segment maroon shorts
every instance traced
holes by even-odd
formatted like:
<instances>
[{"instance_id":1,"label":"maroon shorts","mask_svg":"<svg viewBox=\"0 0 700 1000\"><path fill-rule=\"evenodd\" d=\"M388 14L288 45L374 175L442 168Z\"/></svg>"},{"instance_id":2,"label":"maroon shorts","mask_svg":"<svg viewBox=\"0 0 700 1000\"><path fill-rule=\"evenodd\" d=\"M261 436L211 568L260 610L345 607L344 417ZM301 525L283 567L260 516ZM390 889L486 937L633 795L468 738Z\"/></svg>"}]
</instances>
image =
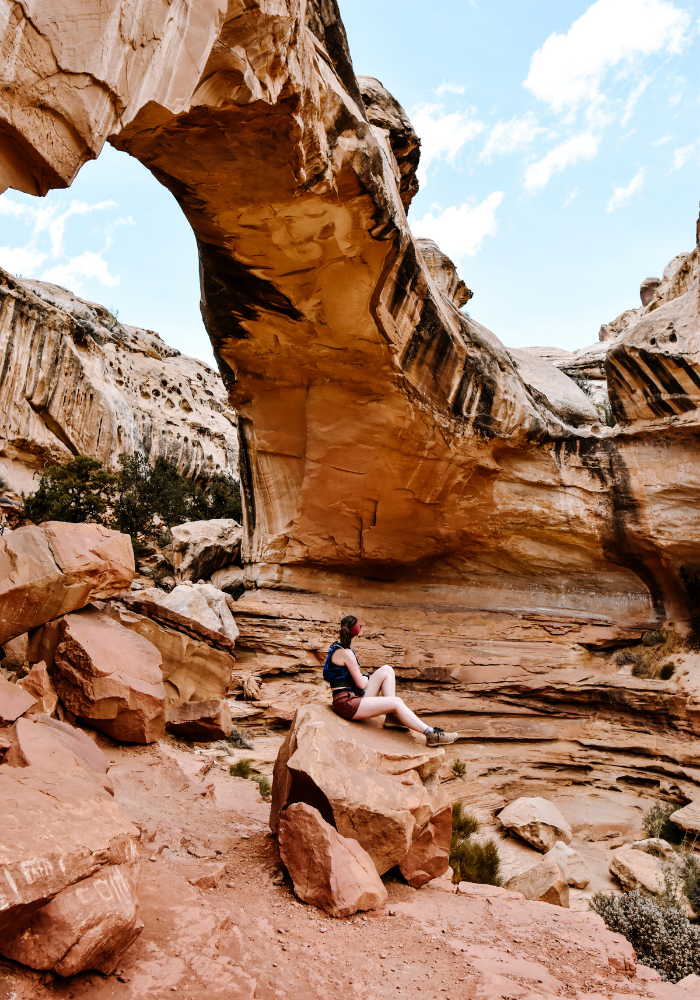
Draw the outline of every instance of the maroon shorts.
<instances>
[{"instance_id":1,"label":"maroon shorts","mask_svg":"<svg viewBox=\"0 0 700 1000\"><path fill-rule=\"evenodd\" d=\"M348 689L343 689L333 694L332 708L335 713L348 720L352 720L356 713L361 702L362 698L352 691Z\"/></svg>"}]
</instances>

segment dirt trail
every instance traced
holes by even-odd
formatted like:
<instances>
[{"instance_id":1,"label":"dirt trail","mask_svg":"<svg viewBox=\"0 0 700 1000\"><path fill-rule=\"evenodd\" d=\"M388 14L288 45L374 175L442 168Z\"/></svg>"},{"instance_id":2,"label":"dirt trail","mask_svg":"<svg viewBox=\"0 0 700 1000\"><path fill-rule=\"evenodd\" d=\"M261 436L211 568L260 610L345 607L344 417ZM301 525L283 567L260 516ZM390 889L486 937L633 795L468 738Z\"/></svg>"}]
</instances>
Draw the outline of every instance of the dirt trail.
<instances>
[{"instance_id":1,"label":"dirt trail","mask_svg":"<svg viewBox=\"0 0 700 1000\"><path fill-rule=\"evenodd\" d=\"M415 890L389 877L389 903L383 912L337 920L296 900L267 825L269 811L254 782L231 777L217 765L179 750L173 741L142 748L120 747L98 737L110 760L116 800L142 830L139 894L144 931L113 976L86 973L65 980L0 960L0 1000L166 1000L319 1000L407 996L443 1000L494 998L533 1000L540 997L611 998L626 996L689 1000L686 990L654 980L649 970L624 971L625 946L611 937L596 916L523 900L493 887L474 887L471 895L452 895L433 889ZM189 883L204 875L217 885L208 889Z\"/></svg>"}]
</instances>

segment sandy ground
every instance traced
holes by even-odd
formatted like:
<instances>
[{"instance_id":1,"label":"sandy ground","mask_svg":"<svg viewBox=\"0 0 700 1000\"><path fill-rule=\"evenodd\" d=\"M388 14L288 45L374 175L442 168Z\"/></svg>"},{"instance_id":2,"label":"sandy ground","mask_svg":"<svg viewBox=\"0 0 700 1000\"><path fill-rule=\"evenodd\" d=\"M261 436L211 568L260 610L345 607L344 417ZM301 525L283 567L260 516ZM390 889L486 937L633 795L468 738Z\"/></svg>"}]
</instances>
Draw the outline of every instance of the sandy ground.
<instances>
[{"instance_id":1,"label":"sandy ground","mask_svg":"<svg viewBox=\"0 0 700 1000\"><path fill-rule=\"evenodd\" d=\"M689 1000L687 991L653 980L650 971L622 972L601 920L593 914L525 901L492 887L474 887L472 895L454 895L429 888L415 890L388 874L389 903L383 911L337 920L296 900L268 826L269 809L254 782L229 776L214 754L186 752L174 740L142 748L119 747L98 736L110 760L117 802L142 830L139 894L144 930L112 976L86 973L65 980L48 973L35 973L0 959L0 1000L109 1000L238 1000L314 1000L408 996L436 1000L561 997L615 998L633 996ZM269 742L256 747L261 757L269 757L279 737L262 737ZM204 889L190 883L206 873L218 884ZM603 846L582 841L575 846L602 854ZM565 794L557 804L573 816L578 797L568 808Z\"/></svg>"}]
</instances>

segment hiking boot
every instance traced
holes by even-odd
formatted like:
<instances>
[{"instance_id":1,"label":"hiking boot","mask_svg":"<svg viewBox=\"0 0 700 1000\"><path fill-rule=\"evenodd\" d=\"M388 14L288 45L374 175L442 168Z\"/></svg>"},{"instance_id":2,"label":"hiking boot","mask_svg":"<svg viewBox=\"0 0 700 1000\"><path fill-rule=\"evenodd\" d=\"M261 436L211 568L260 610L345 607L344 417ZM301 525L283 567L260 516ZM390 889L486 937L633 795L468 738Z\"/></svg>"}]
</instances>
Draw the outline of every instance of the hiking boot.
<instances>
[{"instance_id":1,"label":"hiking boot","mask_svg":"<svg viewBox=\"0 0 700 1000\"><path fill-rule=\"evenodd\" d=\"M442 728L434 727L432 733L426 733L426 742L427 746L438 746L453 743L458 737L458 732L445 732Z\"/></svg>"}]
</instances>

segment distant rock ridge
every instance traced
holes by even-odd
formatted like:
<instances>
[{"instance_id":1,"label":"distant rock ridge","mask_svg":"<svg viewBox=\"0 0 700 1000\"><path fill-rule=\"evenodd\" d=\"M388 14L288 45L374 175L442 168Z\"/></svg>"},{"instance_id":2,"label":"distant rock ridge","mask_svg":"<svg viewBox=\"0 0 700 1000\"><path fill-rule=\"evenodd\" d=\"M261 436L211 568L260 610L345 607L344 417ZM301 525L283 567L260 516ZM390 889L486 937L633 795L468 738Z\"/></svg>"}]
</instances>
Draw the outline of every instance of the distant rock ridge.
<instances>
[{"instance_id":1,"label":"distant rock ridge","mask_svg":"<svg viewBox=\"0 0 700 1000\"><path fill-rule=\"evenodd\" d=\"M141 451L153 462L159 455L174 463L182 475L206 477L218 471L237 472L237 417L230 405L220 375L201 361L181 355L154 332L122 323L103 306L83 299L56 284L17 278L0 270L0 472L16 491L33 492L37 484L34 474L49 462L64 462L79 454L102 460L105 467L116 468L119 453Z\"/></svg>"}]
</instances>

